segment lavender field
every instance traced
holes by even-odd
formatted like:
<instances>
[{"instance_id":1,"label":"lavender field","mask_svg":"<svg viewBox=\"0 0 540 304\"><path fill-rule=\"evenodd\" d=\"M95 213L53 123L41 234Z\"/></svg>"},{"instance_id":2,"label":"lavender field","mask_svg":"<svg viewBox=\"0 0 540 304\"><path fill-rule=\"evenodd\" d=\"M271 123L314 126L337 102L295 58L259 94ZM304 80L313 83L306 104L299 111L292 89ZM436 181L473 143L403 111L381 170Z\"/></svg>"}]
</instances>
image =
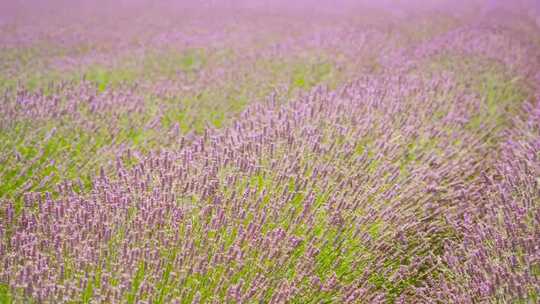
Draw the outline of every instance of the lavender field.
<instances>
[{"instance_id":1,"label":"lavender field","mask_svg":"<svg viewBox=\"0 0 540 304\"><path fill-rule=\"evenodd\" d=\"M102 1L37 0L33 1L0 1L0 303L516 303L540 303L540 3L535 0L497 1L355 0Z\"/></svg>"}]
</instances>

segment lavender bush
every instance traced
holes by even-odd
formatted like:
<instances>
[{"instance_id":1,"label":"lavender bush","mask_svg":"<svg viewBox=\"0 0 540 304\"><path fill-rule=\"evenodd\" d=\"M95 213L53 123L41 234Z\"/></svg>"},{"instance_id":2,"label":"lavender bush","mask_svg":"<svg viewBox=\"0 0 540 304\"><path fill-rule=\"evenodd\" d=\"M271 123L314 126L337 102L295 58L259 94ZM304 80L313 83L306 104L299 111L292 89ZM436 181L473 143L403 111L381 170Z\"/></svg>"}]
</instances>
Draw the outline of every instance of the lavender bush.
<instances>
[{"instance_id":1,"label":"lavender bush","mask_svg":"<svg viewBox=\"0 0 540 304\"><path fill-rule=\"evenodd\" d=\"M540 297L540 56L540 37L533 18L519 10L492 10L480 17L481 1L418 7L419 1L400 6L340 0L338 8L325 2L309 10L289 3L265 1L197 4L168 2L152 5L144 1L98 5L84 1L76 5L52 1L32 7L6 5L6 23L0 23L1 58L0 162L0 303L537 303ZM121 20L136 16L142 21L135 24Z\"/></svg>"}]
</instances>

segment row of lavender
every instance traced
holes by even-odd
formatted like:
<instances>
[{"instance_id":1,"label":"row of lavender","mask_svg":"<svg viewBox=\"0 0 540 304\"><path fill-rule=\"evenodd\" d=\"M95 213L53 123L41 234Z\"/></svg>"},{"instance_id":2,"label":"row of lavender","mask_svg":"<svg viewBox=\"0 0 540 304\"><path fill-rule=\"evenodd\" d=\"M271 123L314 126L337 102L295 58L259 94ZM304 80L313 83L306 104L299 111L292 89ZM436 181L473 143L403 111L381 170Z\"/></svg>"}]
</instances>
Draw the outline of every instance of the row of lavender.
<instances>
[{"instance_id":1,"label":"row of lavender","mask_svg":"<svg viewBox=\"0 0 540 304\"><path fill-rule=\"evenodd\" d=\"M526 121L516 121L516 127L505 134L507 139L502 148L501 155L495 166L495 172L492 176L484 175L483 190L478 193L478 199L463 200L461 207L466 211L462 220L452 222L452 226L460 233L461 237L446 244L441 260L451 275L451 279L438 281L435 288L426 291L427 297L437 299L442 302L463 303L507 301L538 302L540 297L540 203L540 108L537 97L535 105L527 104L524 110L530 115Z\"/></svg>"},{"instance_id":2,"label":"row of lavender","mask_svg":"<svg viewBox=\"0 0 540 304\"><path fill-rule=\"evenodd\" d=\"M420 290L418 296L428 302L453 303L515 302L532 303L540 300L540 241L540 198L540 127L539 123L540 85L538 46L524 39L515 28L480 23L476 29L463 28L421 46L402 53L401 58L423 58L446 52L450 48L464 54L478 54L502 62L533 90L521 110L512 117L512 121L501 133L496 160L478 174L477 186L470 182L467 188L456 192L463 215L457 219L447 219L457 236L444 241L444 248L438 258L445 279L432 280L427 287ZM412 69L416 61L410 60L404 69Z\"/></svg>"}]
</instances>

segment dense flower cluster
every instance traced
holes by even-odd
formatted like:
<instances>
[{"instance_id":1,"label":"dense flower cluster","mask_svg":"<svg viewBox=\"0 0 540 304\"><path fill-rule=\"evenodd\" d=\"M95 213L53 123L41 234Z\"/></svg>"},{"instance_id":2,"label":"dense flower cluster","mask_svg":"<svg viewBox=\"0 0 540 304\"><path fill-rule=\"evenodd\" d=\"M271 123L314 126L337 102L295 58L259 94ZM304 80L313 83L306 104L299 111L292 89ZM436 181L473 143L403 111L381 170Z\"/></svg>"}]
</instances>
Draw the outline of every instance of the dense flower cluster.
<instances>
[{"instance_id":1,"label":"dense flower cluster","mask_svg":"<svg viewBox=\"0 0 540 304\"><path fill-rule=\"evenodd\" d=\"M7 148L0 148L1 199L0 212L0 301L50 303L458 303L538 302L540 295L540 76L540 46L517 38L514 33L533 35L527 27L518 29L468 21L464 16L461 25L448 31L408 39L404 33L393 34L380 24L365 30L351 30L341 27L304 33L246 55L244 65L258 65L258 60L299 54L299 49L317 49L340 58L332 62L342 70L350 62L356 74L331 88L316 81L306 86L306 76L277 84L285 87L247 106L222 127L208 124L198 133L181 128L178 107L186 107L187 101L173 103L179 96L198 93L217 81L244 79L228 74L233 65L202 71L188 71L168 79L104 87L91 81L61 81L37 92L20 85L4 89L0 111L0 139L5 139ZM197 77L193 88L183 88L191 77ZM92 167L90 178L82 175L85 167ZM36 128L57 121L53 128ZM285 86L298 87L295 95Z\"/></svg>"},{"instance_id":2,"label":"dense flower cluster","mask_svg":"<svg viewBox=\"0 0 540 304\"><path fill-rule=\"evenodd\" d=\"M473 204L467 201L463 208L467 210L462 220L452 223L463 237L457 241L452 241L447 244L442 260L456 277L453 281L440 281L441 299L446 302L457 302L466 303L496 299L511 302L527 299L537 302L540 283L540 243L540 209L538 204L540 193L540 140L540 111L537 105L527 105L525 109L530 115L526 122L516 120L516 128L508 132L508 140L502 148L501 156L495 167L496 173L492 176L484 175L486 189L482 196L482 200Z\"/></svg>"}]
</instances>

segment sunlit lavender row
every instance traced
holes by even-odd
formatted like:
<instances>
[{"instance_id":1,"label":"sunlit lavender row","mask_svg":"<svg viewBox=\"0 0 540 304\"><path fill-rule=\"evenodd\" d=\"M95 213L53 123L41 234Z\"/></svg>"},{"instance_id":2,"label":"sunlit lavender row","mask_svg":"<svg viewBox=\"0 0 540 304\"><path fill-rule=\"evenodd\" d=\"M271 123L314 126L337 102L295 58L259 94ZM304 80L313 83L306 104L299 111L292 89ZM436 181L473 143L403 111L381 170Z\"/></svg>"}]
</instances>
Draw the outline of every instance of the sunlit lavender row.
<instances>
[{"instance_id":1,"label":"sunlit lavender row","mask_svg":"<svg viewBox=\"0 0 540 304\"><path fill-rule=\"evenodd\" d=\"M75 3L49 0L34 5L6 4L0 19L0 270L0 303L538 303L540 299L540 8L532 1L439 1L298 1L159 2Z\"/></svg>"}]
</instances>

